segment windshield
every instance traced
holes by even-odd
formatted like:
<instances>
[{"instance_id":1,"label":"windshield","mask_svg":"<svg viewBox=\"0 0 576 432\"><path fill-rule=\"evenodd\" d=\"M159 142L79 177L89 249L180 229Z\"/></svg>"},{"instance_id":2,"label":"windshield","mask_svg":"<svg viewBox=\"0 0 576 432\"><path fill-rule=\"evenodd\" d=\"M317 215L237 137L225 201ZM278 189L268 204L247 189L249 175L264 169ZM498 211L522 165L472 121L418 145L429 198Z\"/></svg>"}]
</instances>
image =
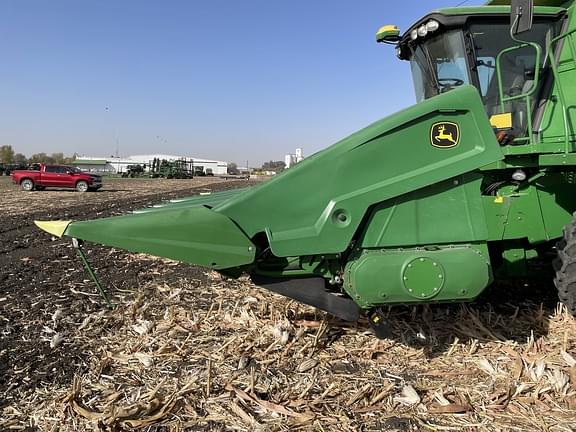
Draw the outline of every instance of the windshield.
<instances>
[{"instance_id":1,"label":"windshield","mask_svg":"<svg viewBox=\"0 0 576 432\"><path fill-rule=\"evenodd\" d=\"M412 53L410 59L417 101L432 97L458 86L470 83L469 68L467 64L463 37L461 29L444 33L411 47Z\"/></svg>"},{"instance_id":2,"label":"windshield","mask_svg":"<svg viewBox=\"0 0 576 432\"><path fill-rule=\"evenodd\" d=\"M536 99L539 94L543 79L538 80L540 86L534 89L536 64L536 51L534 47L524 46L510 37L510 26L507 20L485 20L473 19L468 28L447 31L420 41L408 42L410 60L417 101L430 98L465 84L472 84L477 87L482 97L488 116L503 113L512 113L512 135L517 137L525 134ZM539 44L541 48L541 69L545 64L546 58L545 54L546 40L554 36L559 30L560 23L556 21L541 21L535 21L530 31L522 33L522 40ZM518 48L502 54L499 66L501 74L504 103L500 100L499 88L496 70L496 59L503 50L513 47ZM529 105L524 97L506 101L511 97L532 93ZM464 31L467 36L465 40Z\"/></svg>"},{"instance_id":3,"label":"windshield","mask_svg":"<svg viewBox=\"0 0 576 432\"><path fill-rule=\"evenodd\" d=\"M528 116L531 112L539 89L533 93L528 107L525 98L507 101L502 105L500 98L496 73L496 58L502 50L515 46L519 48L502 55L499 65L502 81L503 94L505 98L509 98L530 92L535 81L536 59L536 50L530 46L520 47L518 42L511 39L509 32L509 25L505 23L474 23L469 27L473 38L476 57L476 68L480 92L487 112L489 116L503 112L511 112L513 117L513 127L518 134L523 134L528 124ZM547 22L534 23L531 30L521 34L522 40L539 44L544 55L547 37L552 37L553 23ZM541 58L540 67L543 67L546 60L543 54Z\"/></svg>"}]
</instances>

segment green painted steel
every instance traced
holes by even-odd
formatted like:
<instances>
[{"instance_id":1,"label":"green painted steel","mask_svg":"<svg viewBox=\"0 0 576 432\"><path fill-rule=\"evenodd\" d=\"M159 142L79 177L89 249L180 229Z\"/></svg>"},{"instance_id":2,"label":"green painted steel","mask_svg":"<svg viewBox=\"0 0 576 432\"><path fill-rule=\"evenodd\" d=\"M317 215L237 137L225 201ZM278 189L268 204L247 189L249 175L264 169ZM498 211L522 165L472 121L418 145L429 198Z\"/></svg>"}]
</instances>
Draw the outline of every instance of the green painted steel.
<instances>
[{"instance_id":1,"label":"green painted steel","mask_svg":"<svg viewBox=\"0 0 576 432\"><path fill-rule=\"evenodd\" d=\"M573 2L573 0L534 0L535 7L542 6L565 7L570 6ZM511 0L491 0L486 3L488 5L510 5Z\"/></svg>"},{"instance_id":2,"label":"green painted steel","mask_svg":"<svg viewBox=\"0 0 576 432\"><path fill-rule=\"evenodd\" d=\"M392 250L388 249L374 250L363 250L350 259L346 267L344 289L363 309L383 304L428 302L459 301L471 300L478 296L492 280L491 266L486 246L482 244L476 245L453 245L449 247L429 246L425 249Z\"/></svg>"},{"instance_id":3,"label":"green painted steel","mask_svg":"<svg viewBox=\"0 0 576 432\"><path fill-rule=\"evenodd\" d=\"M420 257L413 259L403 266L402 277L402 283L409 296L420 300L434 298L444 287L446 277L446 273L443 265L436 259L428 257Z\"/></svg>"},{"instance_id":4,"label":"green painted steel","mask_svg":"<svg viewBox=\"0 0 576 432\"><path fill-rule=\"evenodd\" d=\"M485 241L489 238L480 191L482 178L477 172L464 175L456 177L396 198L386 201L374 207L367 220L366 228L360 236L358 242L361 248L414 246L428 244L448 244L465 241L472 242Z\"/></svg>"},{"instance_id":5,"label":"green painted steel","mask_svg":"<svg viewBox=\"0 0 576 432\"><path fill-rule=\"evenodd\" d=\"M82 222L70 223L63 235L111 246L201 265L215 269L223 269L245 265L253 262L255 255L255 247L236 225L225 216L202 207L168 210L161 212L129 215Z\"/></svg>"},{"instance_id":6,"label":"green painted steel","mask_svg":"<svg viewBox=\"0 0 576 432\"><path fill-rule=\"evenodd\" d=\"M459 7L441 8L431 13L438 13L449 16L452 15L490 15L497 14L510 15L510 6L502 5L494 5L492 6L477 6ZM545 15L555 15L563 9L562 5L557 5L551 4L549 5L539 5L534 8L534 14Z\"/></svg>"},{"instance_id":7,"label":"green painted steel","mask_svg":"<svg viewBox=\"0 0 576 432\"><path fill-rule=\"evenodd\" d=\"M250 237L265 231L272 251L277 256L309 255L343 252L348 246L370 206L474 170L503 158L477 92L473 86L464 86L418 104L373 124L309 158L265 183L213 209L233 219ZM434 147L431 142L431 128L437 122L453 122L459 124L461 132L459 145L448 148ZM310 185L323 185L312 190Z\"/></svg>"},{"instance_id":8,"label":"green painted steel","mask_svg":"<svg viewBox=\"0 0 576 432\"><path fill-rule=\"evenodd\" d=\"M223 191L202 193L198 195L171 200L170 203L191 202L196 202L194 201L202 202L208 200L216 199L221 200L235 196L239 195L249 189L249 187L245 187L241 188L237 188Z\"/></svg>"},{"instance_id":9,"label":"green painted steel","mask_svg":"<svg viewBox=\"0 0 576 432\"><path fill-rule=\"evenodd\" d=\"M240 188L227 191L218 192L205 195L199 195L178 200L171 202L164 203L151 207L135 210L134 213L145 213L168 210L179 208L206 207L211 208L245 192L249 188Z\"/></svg>"},{"instance_id":10,"label":"green painted steel","mask_svg":"<svg viewBox=\"0 0 576 432\"><path fill-rule=\"evenodd\" d=\"M574 83L576 79L576 20L574 20L574 6L570 6L569 11L569 20L564 35L560 35L550 41L547 47L548 61L554 74L554 83L551 94L546 103L545 110L539 132L539 139L542 144L563 144L562 151L567 153L575 151L574 144L576 137L576 112L573 105L576 100L576 87Z\"/></svg>"},{"instance_id":11,"label":"green painted steel","mask_svg":"<svg viewBox=\"0 0 576 432\"><path fill-rule=\"evenodd\" d=\"M493 241L520 239L525 239L531 244L536 244L559 238L563 228L571 219L572 215L576 209L576 202L574 194L575 172L550 172L538 177L522 186L510 185L500 188L497 196L483 196L484 211L489 231L488 240Z\"/></svg>"}]
</instances>

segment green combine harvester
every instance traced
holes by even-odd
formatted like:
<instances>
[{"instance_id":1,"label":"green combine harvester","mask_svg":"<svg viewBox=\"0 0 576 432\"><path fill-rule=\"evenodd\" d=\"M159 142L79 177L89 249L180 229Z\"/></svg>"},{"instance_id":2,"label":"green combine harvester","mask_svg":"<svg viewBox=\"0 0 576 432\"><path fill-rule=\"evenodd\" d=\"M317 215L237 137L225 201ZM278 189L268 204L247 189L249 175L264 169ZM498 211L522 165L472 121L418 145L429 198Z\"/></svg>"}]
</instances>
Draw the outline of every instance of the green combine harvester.
<instances>
[{"instance_id":1,"label":"green combine harvester","mask_svg":"<svg viewBox=\"0 0 576 432\"><path fill-rule=\"evenodd\" d=\"M186 199L123 216L82 222L60 221L36 223L50 233L205 266L233 278L248 273L255 284L350 321L366 314L378 337L386 334L383 305L472 301L496 278L528 277L549 267L561 300L572 313L576 313L576 223L571 215L576 209L576 9L573 1L492 1L483 6L440 9L422 17L402 35L396 26L384 26L377 34L377 42L395 45L398 58L410 62L418 103L369 126L319 152L267 182L251 188Z\"/></svg>"}]
</instances>

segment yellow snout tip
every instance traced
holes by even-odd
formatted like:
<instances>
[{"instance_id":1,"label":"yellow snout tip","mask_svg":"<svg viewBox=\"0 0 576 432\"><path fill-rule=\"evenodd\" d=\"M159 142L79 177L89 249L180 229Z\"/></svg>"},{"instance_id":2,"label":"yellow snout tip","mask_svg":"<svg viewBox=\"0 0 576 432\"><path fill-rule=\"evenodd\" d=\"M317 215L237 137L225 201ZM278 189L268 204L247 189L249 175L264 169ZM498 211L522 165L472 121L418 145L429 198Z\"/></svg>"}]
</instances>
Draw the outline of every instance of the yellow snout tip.
<instances>
[{"instance_id":1,"label":"yellow snout tip","mask_svg":"<svg viewBox=\"0 0 576 432\"><path fill-rule=\"evenodd\" d=\"M53 235L58 237L62 237L68 226L72 221L63 221L57 220L59 221L34 221L35 225L41 229Z\"/></svg>"}]
</instances>

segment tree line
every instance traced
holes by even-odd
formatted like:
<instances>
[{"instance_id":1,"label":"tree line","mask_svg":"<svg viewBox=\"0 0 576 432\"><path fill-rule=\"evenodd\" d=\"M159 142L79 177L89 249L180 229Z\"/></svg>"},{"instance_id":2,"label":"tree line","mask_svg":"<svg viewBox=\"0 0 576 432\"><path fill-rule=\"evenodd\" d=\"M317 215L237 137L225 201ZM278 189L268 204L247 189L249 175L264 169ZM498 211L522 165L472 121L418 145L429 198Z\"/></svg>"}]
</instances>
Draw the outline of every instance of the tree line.
<instances>
[{"instance_id":1,"label":"tree line","mask_svg":"<svg viewBox=\"0 0 576 432\"><path fill-rule=\"evenodd\" d=\"M284 170L286 165L284 161L268 161L263 164L261 169L264 171L274 171L278 173L283 171Z\"/></svg>"},{"instance_id":2,"label":"tree line","mask_svg":"<svg viewBox=\"0 0 576 432\"><path fill-rule=\"evenodd\" d=\"M53 153L49 155L45 153L37 153L27 157L21 153L16 153L11 145L2 145L0 148L0 163L7 164L12 164L24 166L34 163L61 164L66 164L70 163L76 159L75 155L73 156L66 156L61 152Z\"/></svg>"},{"instance_id":3,"label":"tree line","mask_svg":"<svg viewBox=\"0 0 576 432\"><path fill-rule=\"evenodd\" d=\"M11 145L2 145L0 148L0 163L7 165L10 164L25 166L35 163L60 164L68 164L72 162L76 159L76 155L70 156L65 156L62 152L52 153L49 155L46 153L37 153L27 157L21 153L15 153ZM260 169L263 171L271 171L280 172L285 169L285 163L282 161L271 161L273 160L263 163ZM239 171L236 163L228 163L228 174L238 174Z\"/></svg>"},{"instance_id":4,"label":"tree line","mask_svg":"<svg viewBox=\"0 0 576 432\"><path fill-rule=\"evenodd\" d=\"M270 161L265 163L259 168L255 168L258 172L259 170L263 171L274 171L278 173L283 171L285 168L285 163L282 161ZM236 163L230 162L227 166L227 170L228 174L241 174Z\"/></svg>"}]
</instances>

